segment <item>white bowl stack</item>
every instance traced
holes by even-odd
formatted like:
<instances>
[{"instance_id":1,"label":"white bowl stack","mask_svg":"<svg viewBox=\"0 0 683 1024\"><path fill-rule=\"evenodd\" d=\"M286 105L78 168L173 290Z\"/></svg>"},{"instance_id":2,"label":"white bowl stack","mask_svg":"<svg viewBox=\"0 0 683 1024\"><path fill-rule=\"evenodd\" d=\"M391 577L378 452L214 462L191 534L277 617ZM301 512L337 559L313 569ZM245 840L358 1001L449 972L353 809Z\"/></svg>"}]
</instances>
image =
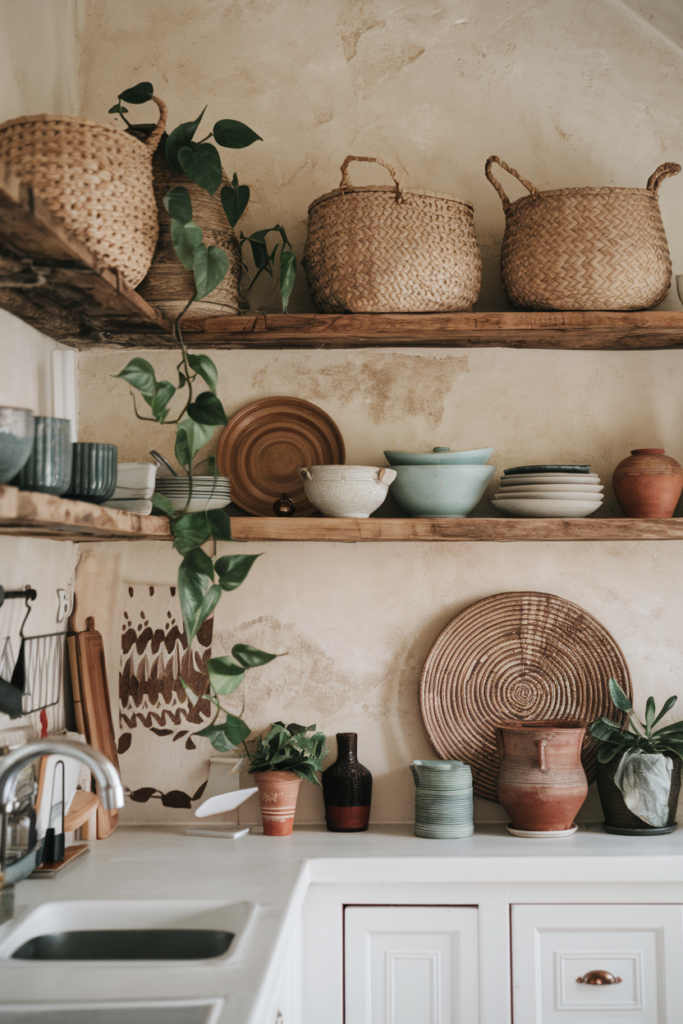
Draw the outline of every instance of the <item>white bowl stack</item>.
<instances>
[{"instance_id":1,"label":"white bowl stack","mask_svg":"<svg viewBox=\"0 0 683 1024\"><path fill-rule=\"evenodd\" d=\"M582 518L598 510L602 504L604 487L598 475L590 472L590 466L573 467L571 472L567 466L532 466L526 467L512 467L504 472L493 500L493 505L505 514L512 517L545 518Z\"/></svg>"},{"instance_id":2,"label":"white bowl stack","mask_svg":"<svg viewBox=\"0 0 683 1024\"><path fill-rule=\"evenodd\" d=\"M192 496L188 504L189 485L190 481L187 476L157 476L156 485L156 491L166 497L176 511L198 512L224 508L231 500L230 482L228 478L220 476L192 476Z\"/></svg>"}]
</instances>

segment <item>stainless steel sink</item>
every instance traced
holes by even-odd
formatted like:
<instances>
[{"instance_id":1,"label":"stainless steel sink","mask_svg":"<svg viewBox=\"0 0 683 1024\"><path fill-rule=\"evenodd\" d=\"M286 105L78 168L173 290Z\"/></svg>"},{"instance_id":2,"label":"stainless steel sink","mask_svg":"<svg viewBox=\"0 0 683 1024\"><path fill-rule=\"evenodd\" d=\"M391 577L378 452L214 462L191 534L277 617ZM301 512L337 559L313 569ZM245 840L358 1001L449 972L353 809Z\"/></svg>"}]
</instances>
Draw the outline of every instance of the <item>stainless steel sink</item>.
<instances>
[{"instance_id":1,"label":"stainless steel sink","mask_svg":"<svg viewBox=\"0 0 683 1024\"><path fill-rule=\"evenodd\" d=\"M119 961L142 960L199 960L219 957L226 953L234 937L234 933L215 929L169 929L156 929L76 930L39 935L27 940L11 954L13 959L45 961L43 960L115 960Z\"/></svg>"}]
</instances>

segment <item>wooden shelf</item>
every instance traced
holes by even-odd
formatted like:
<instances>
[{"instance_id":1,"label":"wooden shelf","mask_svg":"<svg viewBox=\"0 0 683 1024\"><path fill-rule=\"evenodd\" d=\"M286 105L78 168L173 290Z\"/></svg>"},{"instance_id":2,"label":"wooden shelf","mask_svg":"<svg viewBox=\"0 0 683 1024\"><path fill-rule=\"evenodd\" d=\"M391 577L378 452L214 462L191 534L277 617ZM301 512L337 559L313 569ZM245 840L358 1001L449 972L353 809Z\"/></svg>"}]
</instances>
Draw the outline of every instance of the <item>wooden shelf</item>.
<instances>
[{"instance_id":1,"label":"wooden shelf","mask_svg":"<svg viewBox=\"0 0 683 1024\"><path fill-rule=\"evenodd\" d=\"M170 540L171 536L166 518L157 516L142 516L85 502L76 501L36 492L21 491L14 487L0 484L0 535L9 535L35 537L73 541L146 540Z\"/></svg>"},{"instance_id":2,"label":"wooden shelf","mask_svg":"<svg viewBox=\"0 0 683 1024\"><path fill-rule=\"evenodd\" d=\"M662 349L683 347L683 312L671 311L638 312L524 312L404 314L277 314L216 317L209 319L186 317L183 330L192 348L342 348L435 346L440 347L504 347L534 349ZM80 349L113 344L130 347L167 347L172 344L171 328L115 271L101 265L36 196L0 163L0 305L54 339Z\"/></svg>"}]
</instances>

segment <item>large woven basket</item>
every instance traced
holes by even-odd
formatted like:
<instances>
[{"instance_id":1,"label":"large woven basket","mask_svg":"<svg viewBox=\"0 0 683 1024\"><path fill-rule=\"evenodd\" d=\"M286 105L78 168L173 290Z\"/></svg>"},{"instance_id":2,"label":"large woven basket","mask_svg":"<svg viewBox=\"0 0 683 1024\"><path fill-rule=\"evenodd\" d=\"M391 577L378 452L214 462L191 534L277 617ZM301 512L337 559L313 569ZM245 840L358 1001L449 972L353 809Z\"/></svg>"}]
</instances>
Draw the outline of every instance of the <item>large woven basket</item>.
<instances>
[{"instance_id":1,"label":"large woven basket","mask_svg":"<svg viewBox=\"0 0 683 1024\"><path fill-rule=\"evenodd\" d=\"M454 197L434 192L401 187L394 169L379 158L348 156L342 165L341 187L316 199L309 207L308 231L304 257L305 270L314 303L320 311L335 313L437 312L470 310L478 297L481 279L481 261L474 229L472 206ZM348 174L348 164L355 160L379 163L387 169L394 180L394 186L351 186Z\"/></svg>"},{"instance_id":2,"label":"large woven basket","mask_svg":"<svg viewBox=\"0 0 683 1024\"><path fill-rule=\"evenodd\" d=\"M662 180L681 171L679 164L665 163L652 174L645 189L606 187L572 188L542 191L497 157L492 155L486 162L485 173L501 198L506 220L501 259L502 280L510 302L517 308L543 310L634 310L651 308L663 300L671 285L671 263L657 196ZM492 171L492 163L497 163L521 182L531 193L511 203Z\"/></svg>"},{"instance_id":3,"label":"large woven basket","mask_svg":"<svg viewBox=\"0 0 683 1024\"><path fill-rule=\"evenodd\" d=\"M191 198L194 221L202 228L202 240L207 245L219 246L227 252L230 261L228 271L222 282L204 299L193 304L190 314L208 317L238 313L240 304L241 257L239 243L227 219L218 194L212 196L186 176L173 171L164 157L165 136L153 158L153 178L159 225L159 238L152 262L148 272L137 291L165 318L174 318L181 313L194 293L194 276L180 263L174 248L171 235L171 219L163 204L164 196L176 186L185 186ZM228 178L223 171L222 185L228 184Z\"/></svg>"},{"instance_id":4,"label":"large woven basket","mask_svg":"<svg viewBox=\"0 0 683 1024\"><path fill-rule=\"evenodd\" d=\"M39 115L17 118L0 124L0 162L23 182L31 186L33 191L102 264L118 270L132 287L137 287L151 263L158 234L158 220L152 184L152 156L165 127L166 107L158 98L153 97L160 110L159 122L145 144L112 125L60 115Z\"/></svg>"}]
</instances>

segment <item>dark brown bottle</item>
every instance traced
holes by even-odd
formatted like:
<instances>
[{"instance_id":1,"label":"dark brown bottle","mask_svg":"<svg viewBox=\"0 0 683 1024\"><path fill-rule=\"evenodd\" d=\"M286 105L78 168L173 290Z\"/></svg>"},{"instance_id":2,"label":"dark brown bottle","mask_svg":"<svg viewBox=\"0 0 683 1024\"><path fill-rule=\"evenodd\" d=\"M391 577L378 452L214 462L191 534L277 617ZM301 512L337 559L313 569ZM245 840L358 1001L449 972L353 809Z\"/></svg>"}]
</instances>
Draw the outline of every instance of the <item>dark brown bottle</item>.
<instances>
[{"instance_id":1,"label":"dark brown bottle","mask_svg":"<svg viewBox=\"0 0 683 1024\"><path fill-rule=\"evenodd\" d=\"M372 776L369 770L357 761L357 733L337 733L338 755L336 762L322 773L322 782L327 826L328 830L335 832L354 832L367 830L369 821L372 787Z\"/></svg>"}]
</instances>

